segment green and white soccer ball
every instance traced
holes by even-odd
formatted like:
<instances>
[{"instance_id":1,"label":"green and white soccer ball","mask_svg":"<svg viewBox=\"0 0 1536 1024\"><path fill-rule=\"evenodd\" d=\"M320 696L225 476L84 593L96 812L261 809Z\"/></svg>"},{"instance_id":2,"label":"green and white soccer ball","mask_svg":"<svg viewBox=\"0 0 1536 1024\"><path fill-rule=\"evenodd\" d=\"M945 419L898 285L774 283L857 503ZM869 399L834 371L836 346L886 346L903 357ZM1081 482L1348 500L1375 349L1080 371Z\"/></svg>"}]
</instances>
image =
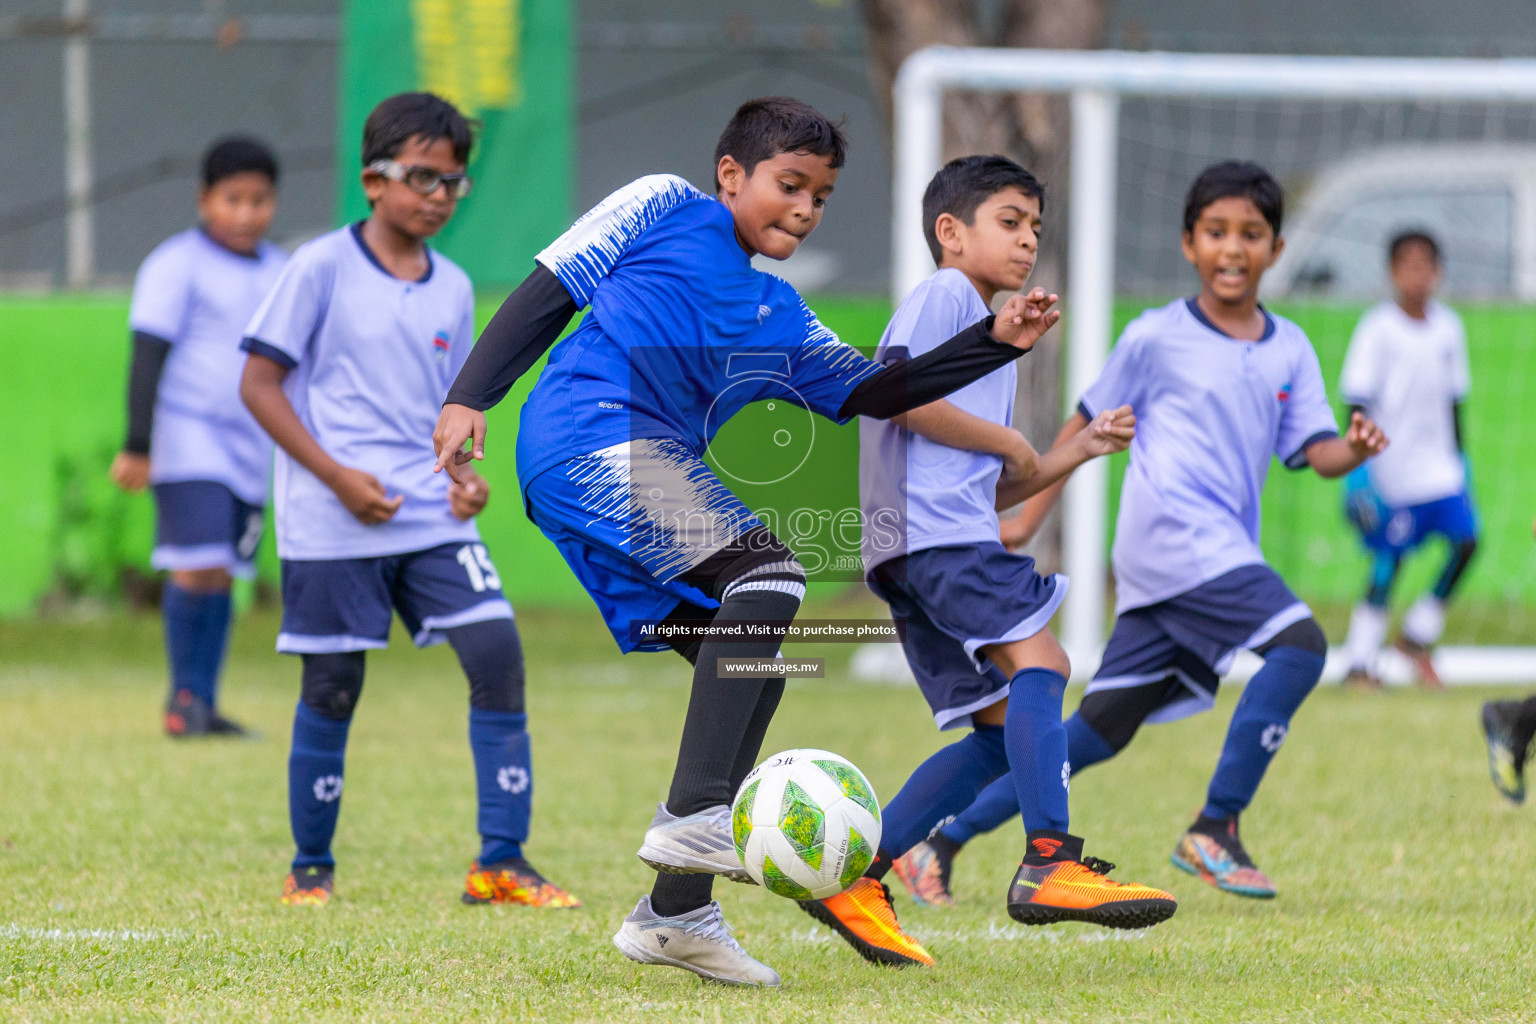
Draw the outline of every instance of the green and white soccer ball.
<instances>
[{"instance_id":1,"label":"green and white soccer ball","mask_svg":"<svg viewBox=\"0 0 1536 1024\"><path fill-rule=\"evenodd\" d=\"M844 757L819 749L793 749L774 755L755 768L744 780L732 807L732 830L737 853L751 877L772 893L796 900L822 899L844 892L864 873L874 858L881 836L879 805L873 789L862 772Z\"/></svg>"}]
</instances>

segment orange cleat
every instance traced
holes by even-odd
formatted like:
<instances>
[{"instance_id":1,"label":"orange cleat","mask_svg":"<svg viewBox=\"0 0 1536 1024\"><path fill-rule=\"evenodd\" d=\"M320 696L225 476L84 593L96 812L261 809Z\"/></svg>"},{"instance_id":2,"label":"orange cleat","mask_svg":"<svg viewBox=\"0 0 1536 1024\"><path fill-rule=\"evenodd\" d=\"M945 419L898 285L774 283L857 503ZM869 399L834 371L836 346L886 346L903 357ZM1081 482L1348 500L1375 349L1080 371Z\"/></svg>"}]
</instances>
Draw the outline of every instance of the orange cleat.
<instances>
[{"instance_id":1,"label":"orange cleat","mask_svg":"<svg viewBox=\"0 0 1536 1024\"><path fill-rule=\"evenodd\" d=\"M466 904L510 904L561 909L582 907L581 901L571 893L548 881L523 858L515 858L482 867L477 861L473 863L466 879L466 887L461 899Z\"/></svg>"},{"instance_id":2,"label":"orange cleat","mask_svg":"<svg viewBox=\"0 0 1536 1024\"><path fill-rule=\"evenodd\" d=\"M290 906L326 906L331 896L334 885L334 867L312 866L291 871L285 880L280 903Z\"/></svg>"},{"instance_id":3,"label":"orange cleat","mask_svg":"<svg viewBox=\"0 0 1536 1024\"><path fill-rule=\"evenodd\" d=\"M844 893L821 900L798 901L798 905L815 919L831 927L863 957L873 963L894 967L933 966L935 961L919 942L901 930L892 906L889 888L873 878L861 877Z\"/></svg>"},{"instance_id":4,"label":"orange cleat","mask_svg":"<svg viewBox=\"0 0 1536 1024\"><path fill-rule=\"evenodd\" d=\"M1414 670L1419 685L1426 689L1438 691L1445 688L1434 666L1431 649L1403 635L1398 635L1393 646L1409 660Z\"/></svg>"},{"instance_id":5,"label":"orange cleat","mask_svg":"<svg viewBox=\"0 0 1536 1024\"><path fill-rule=\"evenodd\" d=\"M1067 921L1079 921L1118 929L1137 929L1153 926L1173 916L1178 906L1172 894L1140 884L1116 882L1105 877L1114 865L1096 858L1081 856L1082 839L1064 833L1041 831L1029 835L1030 852L1020 865L1007 894L1007 911L1014 920L1030 926Z\"/></svg>"}]
</instances>

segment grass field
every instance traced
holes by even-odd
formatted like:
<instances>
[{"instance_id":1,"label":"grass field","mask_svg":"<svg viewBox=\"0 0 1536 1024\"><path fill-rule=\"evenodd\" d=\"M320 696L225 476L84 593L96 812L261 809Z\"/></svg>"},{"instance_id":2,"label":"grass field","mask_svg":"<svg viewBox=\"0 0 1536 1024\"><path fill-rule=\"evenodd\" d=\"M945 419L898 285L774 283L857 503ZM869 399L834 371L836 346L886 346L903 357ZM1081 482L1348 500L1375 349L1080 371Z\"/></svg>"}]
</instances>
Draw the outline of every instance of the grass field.
<instances>
[{"instance_id":1,"label":"grass field","mask_svg":"<svg viewBox=\"0 0 1536 1024\"><path fill-rule=\"evenodd\" d=\"M632 967L607 940L649 881L633 852L667 779L686 696L686 674L675 657L615 657L591 611L524 614L538 783L531 858L587 901L578 912L462 907L457 896L474 850L472 778L465 734L465 688L446 649L415 653L401 643L375 657L352 738L335 901L324 910L282 908L275 900L290 853L285 804L286 736L297 688L295 661L269 653L277 622L261 614L240 624L226 685L228 709L265 733L256 743L171 742L158 735L159 627L152 618L0 625L0 1013L3 1021L1041 1021L1527 1021L1536 1016L1535 889L1536 809L1505 806L1485 779L1476 708L1493 690L1365 695L1326 690L1306 704L1244 829L1252 850L1282 889L1272 904L1218 894L1169 866L1166 855L1199 802L1232 704L1228 693L1215 714L1146 731L1123 757L1074 779L1075 828L1125 876L1171 888L1182 900L1177 917L1149 933L1109 933L1075 925L1029 930L1011 924L1000 903L1021 838L1013 825L972 845L957 864L958 908L932 912L898 899L902 919L941 961L934 971L897 973L868 966L783 899L725 882L716 888L743 944L785 976L780 992L746 992L707 987L681 971ZM829 655L829 680L792 684L766 747L825 746L853 757L887 799L916 760L941 744L915 691L846 683L842 649L790 650ZM865 615L865 605L822 606L818 615Z\"/></svg>"}]
</instances>

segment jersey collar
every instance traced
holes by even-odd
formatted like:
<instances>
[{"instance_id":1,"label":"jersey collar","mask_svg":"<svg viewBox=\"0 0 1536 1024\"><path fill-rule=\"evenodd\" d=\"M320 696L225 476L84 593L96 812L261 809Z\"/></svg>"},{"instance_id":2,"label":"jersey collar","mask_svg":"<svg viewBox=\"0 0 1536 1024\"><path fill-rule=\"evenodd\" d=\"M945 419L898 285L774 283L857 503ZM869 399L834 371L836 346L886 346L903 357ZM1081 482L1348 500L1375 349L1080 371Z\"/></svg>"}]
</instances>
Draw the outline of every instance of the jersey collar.
<instances>
[{"instance_id":1,"label":"jersey collar","mask_svg":"<svg viewBox=\"0 0 1536 1024\"><path fill-rule=\"evenodd\" d=\"M362 253L371 264L392 280L407 284L414 283L426 283L432 276L435 265L431 255L430 247L424 246L427 262L427 268L424 274L413 282L401 279L392 274L379 260L367 244L362 234L362 226L364 222L360 220L351 224L349 229L352 236Z\"/></svg>"},{"instance_id":2,"label":"jersey collar","mask_svg":"<svg viewBox=\"0 0 1536 1024\"><path fill-rule=\"evenodd\" d=\"M1190 297L1185 300L1186 307L1192 316L1200 323L1208 329L1226 338L1237 340L1212 322L1199 307L1195 297ZM1265 327L1262 335L1256 342L1268 341L1275 333L1277 326L1275 319L1260 303L1258 307L1264 317Z\"/></svg>"}]
</instances>

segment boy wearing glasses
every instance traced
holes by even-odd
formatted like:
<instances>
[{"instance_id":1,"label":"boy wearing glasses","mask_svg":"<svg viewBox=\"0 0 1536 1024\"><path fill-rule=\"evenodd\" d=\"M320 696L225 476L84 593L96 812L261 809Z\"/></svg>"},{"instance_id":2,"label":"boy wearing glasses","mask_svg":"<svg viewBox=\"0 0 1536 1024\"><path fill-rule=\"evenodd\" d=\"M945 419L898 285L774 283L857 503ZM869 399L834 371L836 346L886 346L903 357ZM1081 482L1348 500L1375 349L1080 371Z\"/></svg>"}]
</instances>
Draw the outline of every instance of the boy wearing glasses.
<instances>
[{"instance_id":1,"label":"boy wearing glasses","mask_svg":"<svg viewBox=\"0 0 1536 1024\"><path fill-rule=\"evenodd\" d=\"M366 219L318 238L299 249L246 330L241 399L278 446L274 501L285 610L277 650L300 655L303 665L289 761L290 822L298 851L283 890L284 904L326 904L333 889L332 844L343 786L345 744L363 682L366 650L386 647L393 610L419 646L451 643L470 684L469 733L476 773L481 851L468 877L463 901L574 908L580 901L542 878L522 855L531 809L531 763L523 696L524 664L513 612L472 520L489 498L485 480L472 472L453 482L432 472L431 436L442 401L473 343L473 291L466 273L424 244L445 225L471 186L464 170L472 142L471 124L451 104L428 93L408 93L385 99L364 124L362 183L372 211Z\"/></svg>"}]
</instances>

